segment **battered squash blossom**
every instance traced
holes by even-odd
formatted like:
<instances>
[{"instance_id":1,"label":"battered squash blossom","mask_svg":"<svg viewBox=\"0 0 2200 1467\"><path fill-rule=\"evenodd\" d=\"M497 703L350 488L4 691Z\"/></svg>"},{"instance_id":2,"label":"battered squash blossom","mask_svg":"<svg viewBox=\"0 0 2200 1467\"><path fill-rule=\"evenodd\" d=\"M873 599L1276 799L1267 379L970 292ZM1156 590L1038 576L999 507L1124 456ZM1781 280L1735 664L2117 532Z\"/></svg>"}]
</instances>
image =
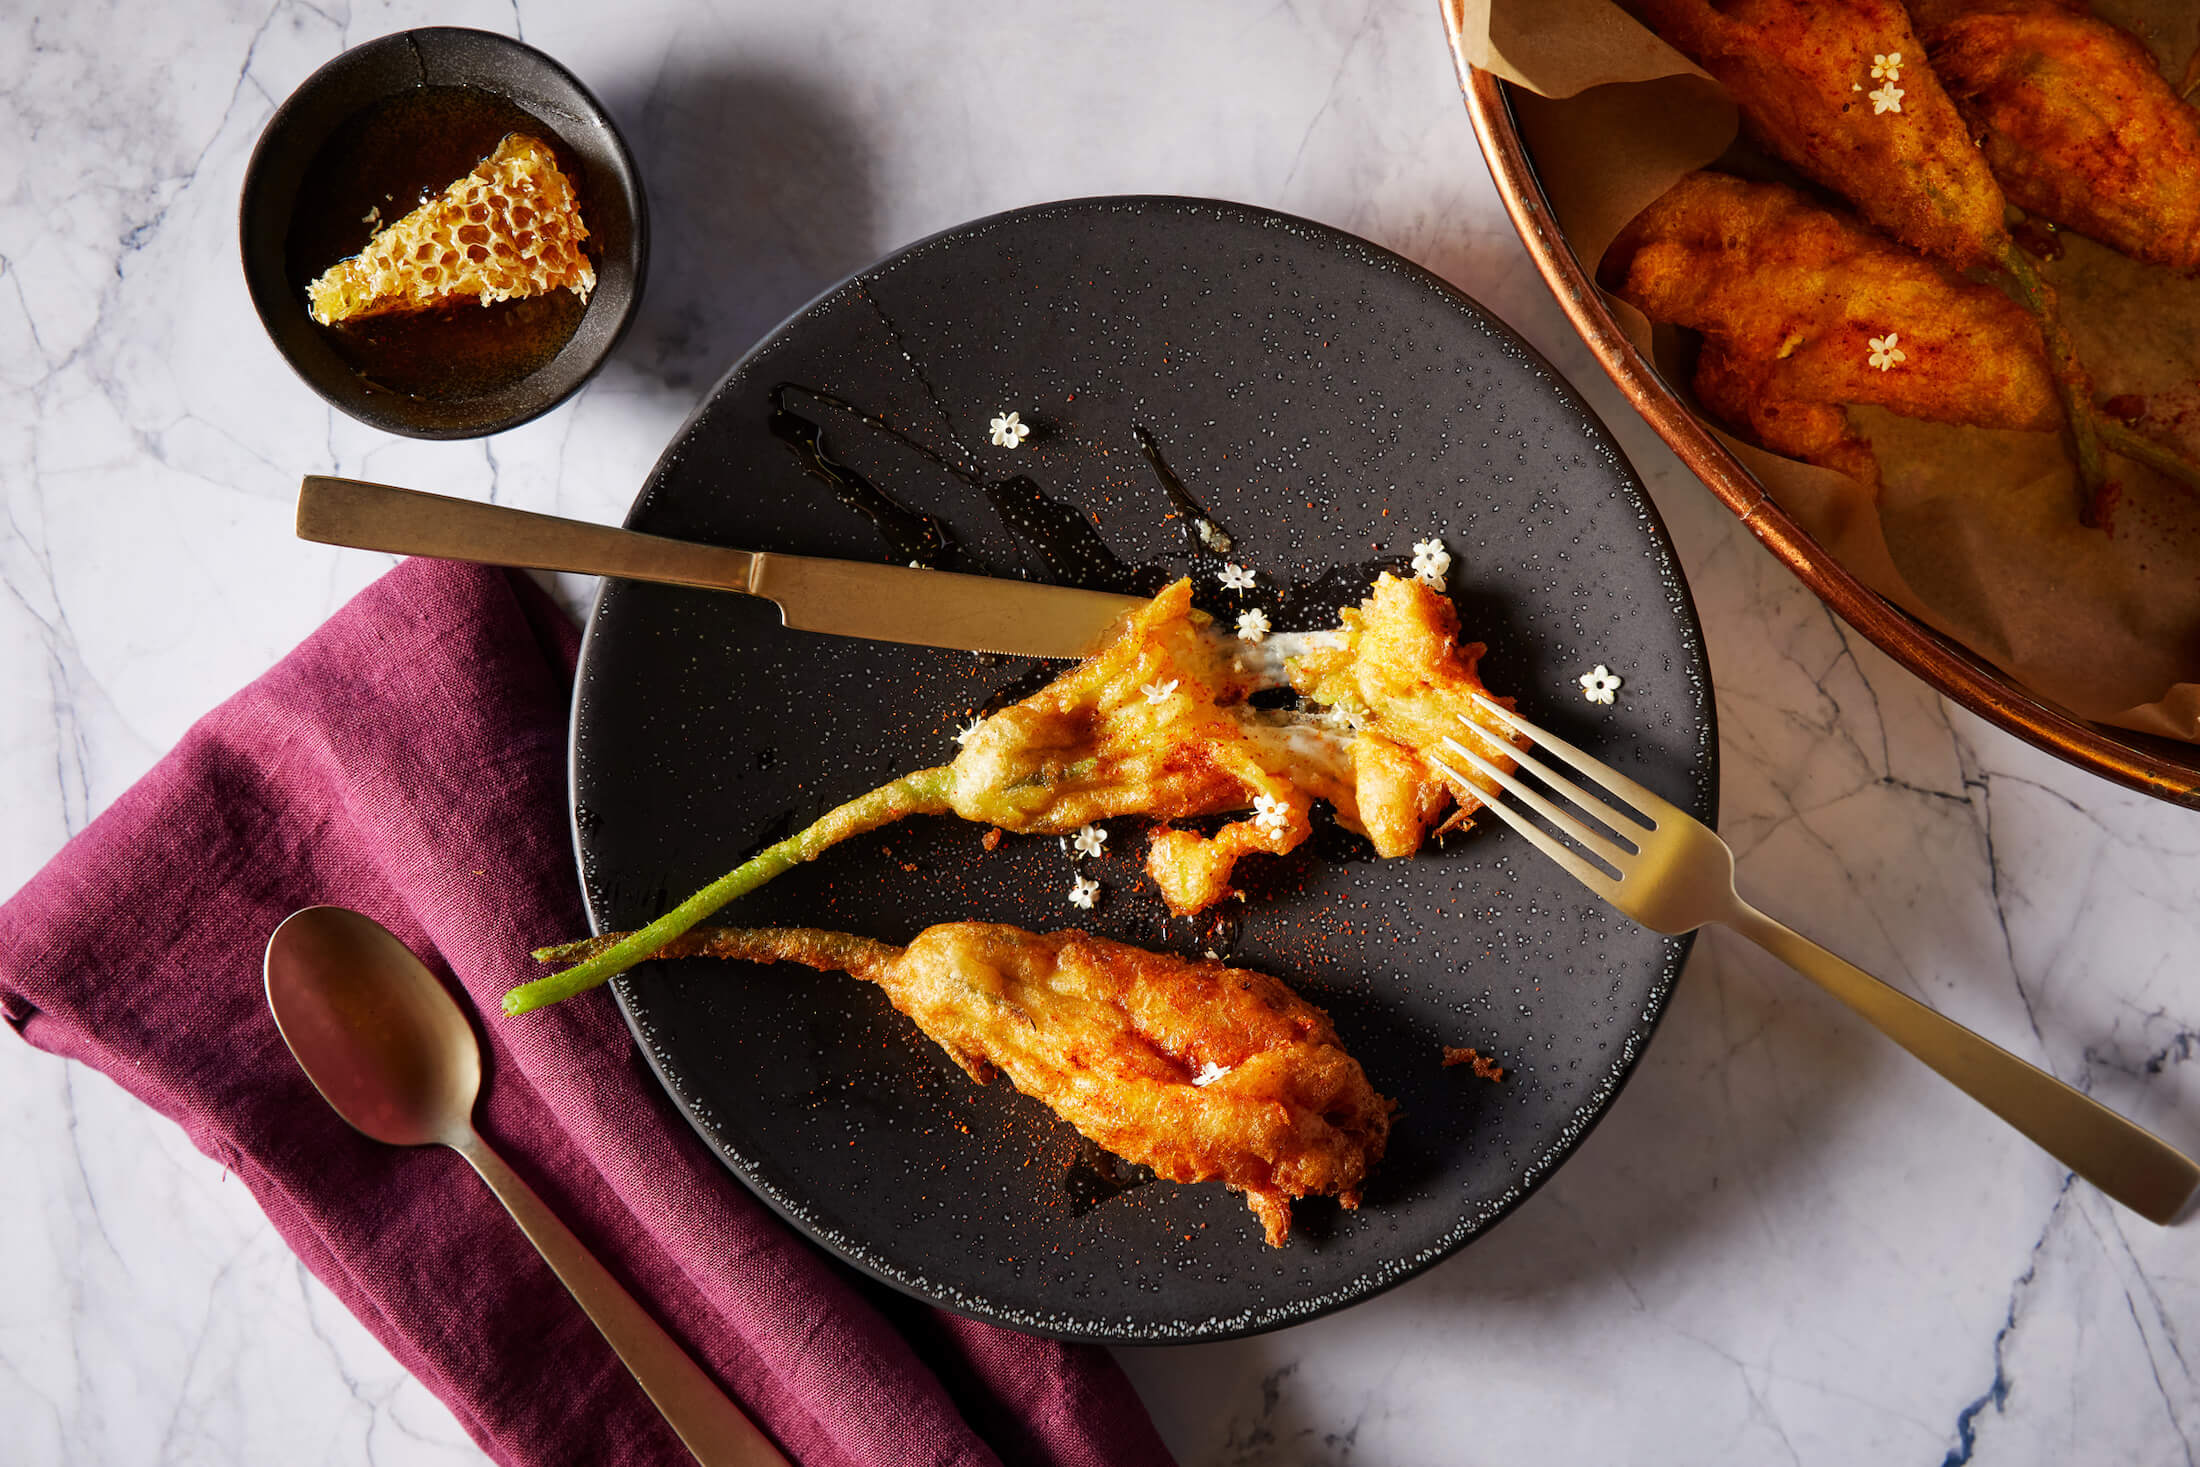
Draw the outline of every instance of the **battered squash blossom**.
<instances>
[{"instance_id":1,"label":"battered squash blossom","mask_svg":"<svg viewBox=\"0 0 2200 1467\"><path fill-rule=\"evenodd\" d=\"M1272 1247L1287 1241L1293 1198L1323 1194L1356 1208L1366 1176L1385 1149L1393 1107L1343 1048L1328 1015L1267 974L1147 951L1076 931L1040 934L993 924L962 922L928 927L904 949L850 934L809 929L707 929L689 933L664 949L667 956L703 956L841 970L873 983L978 1084L1002 1074L1102 1147L1180 1183L1220 1181L1244 1195ZM621 938L611 934L547 951L565 961L607 950Z\"/></svg>"},{"instance_id":2,"label":"battered squash blossom","mask_svg":"<svg viewBox=\"0 0 2200 1467\"><path fill-rule=\"evenodd\" d=\"M1867 228L1862 222L1783 185L1699 171L1684 176L1629 223L1606 252L1603 283L1653 320L1684 326L1703 335L1692 384L1706 411L1768 449L1851 476L1876 492L1882 480L1878 458L1847 412L1851 405L1872 405L1906 417L2004 430L2053 431L2064 423L2052 362L2037 323L2010 298ZM2190 471L2173 447L2113 419L2100 425L2101 438L2113 451L2177 477Z\"/></svg>"},{"instance_id":3,"label":"battered squash blossom","mask_svg":"<svg viewBox=\"0 0 2200 1467\"><path fill-rule=\"evenodd\" d=\"M1481 752L1504 763L1513 737L1478 706L1480 644L1461 644L1451 601L1418 582L1384 574L1359 607L1342 609L1338 627L1313 633L1272 633L1256 645L1222 634L1191 604L1189 580L1177 581L1149 602L1095 655L1034 694L978 721L950 764L909 774L836 809L802 832L768 849L638 932L602 947L574 967L511 990L505 1012L519 1014L583 991L652 956L726 904L839 842L913 813L945 813L1015 833L1066 836L1106 820L1139 814L1157 820L1145 867L1173 912L1192 915L1228 897L1235 864L1248 855L1289 853L1310 836L1314 801L1329 801L1343 827L1365 836L1384 858L1412 855L1449 809L1443 830L1466 826L1488 787L1440 773L1427 758L1468 719ZM1288 686L1302 697L1299 709L1256 708L1253 693ZM1252 814L1204 835L1170 823L1238 812ZM1164 684L1172 695L1156 700L1144 690Z\"/></svg>"}]
</instances>

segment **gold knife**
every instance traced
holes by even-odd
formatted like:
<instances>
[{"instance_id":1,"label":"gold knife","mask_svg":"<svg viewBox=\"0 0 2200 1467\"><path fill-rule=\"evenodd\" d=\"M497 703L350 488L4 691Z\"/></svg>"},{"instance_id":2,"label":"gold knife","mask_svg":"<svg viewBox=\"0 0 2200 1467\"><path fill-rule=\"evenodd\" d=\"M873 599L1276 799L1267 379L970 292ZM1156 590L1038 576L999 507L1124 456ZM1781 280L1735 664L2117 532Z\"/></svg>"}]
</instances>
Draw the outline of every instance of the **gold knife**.
<instances>
[{"instance_id":1,"label":"gold knife","mask_svg":"<svg viewBox=\"0 0 2200 1467\"><path fill-rule=\"evenodd\" d=\"M1146 603L1136 597L949 572L717 547L357 480L315 475L302 479L295 531L304 540L359 549L650 581L744 593L775 602L789 628L916 645L1049 658L1087 656L1120 620Z\"/></svg>"}]
</instances>

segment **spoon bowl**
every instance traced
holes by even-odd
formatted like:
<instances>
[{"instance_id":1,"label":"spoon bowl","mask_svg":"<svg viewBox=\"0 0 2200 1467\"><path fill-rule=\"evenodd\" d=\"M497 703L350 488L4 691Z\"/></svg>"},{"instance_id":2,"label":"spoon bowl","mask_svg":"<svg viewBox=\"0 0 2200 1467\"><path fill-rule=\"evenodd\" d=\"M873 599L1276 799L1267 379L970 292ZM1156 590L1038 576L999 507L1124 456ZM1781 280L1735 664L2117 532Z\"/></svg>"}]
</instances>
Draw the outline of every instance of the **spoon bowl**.
<instances>
[{"instance_id":1,"label":"spoon bowl","mask_svg":"<svg viewBox=\"0 0 2200 1467\"><path fill-rule=\"evenodd\" d=\"M469 1023L441 983L405 945L374 920L344 907L319 906L300 910L281 923L269 940L265 965L268 1000L283 1038L311 1082L345 1121L372 1139L395 1145L456 1144L468 1136L482 1073L479 1047Z\"/></svg>"}]
</instances>

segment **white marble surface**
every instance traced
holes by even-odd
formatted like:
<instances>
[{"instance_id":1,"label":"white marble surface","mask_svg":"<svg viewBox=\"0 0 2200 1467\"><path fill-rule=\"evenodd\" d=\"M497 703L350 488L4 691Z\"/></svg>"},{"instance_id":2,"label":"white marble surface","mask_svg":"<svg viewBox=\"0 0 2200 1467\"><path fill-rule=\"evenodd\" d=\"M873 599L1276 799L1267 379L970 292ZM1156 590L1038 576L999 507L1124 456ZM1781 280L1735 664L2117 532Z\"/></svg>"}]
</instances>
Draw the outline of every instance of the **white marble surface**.
<instances>
[{"instance_id":1,"label":"white marble surface","mask_svg":"<svg viewBox=\"0 0 2200 1467\"><path fill-rule=\"evenodd\" d=\"M2200 818L2074 772L1951 708L1842 627L1728 519L1629 413L1573 342L1500 213L1459 103L1433 0L1124 0L1104 6L527 0L415 4L234 0L51 6L0 0L0 801L0 890L13 890L215 702L272 662L386 563L293 542L289 508L299 473L335 470L611 520L703 386L746 343L821 286L896 245L967 217L1052 197L1116 191L1211 193L1292 210L1369 235L1474 291L1549 353L1608 417L1649 481L1691 573L1721 691L1725 823L1748 889L1883 975L2190 1146L2199 1144ZM1753 950L1716 933L1700 944L1667 1022L1617 1109L1552 1183L1482 1244L1375 1302L1314 1324L1235 1344L1123 1355L1187 1467L1315 1463L2190 1463L2200 1428L2200 1301L2190 1228L2162 1231L2120 1212ZM235 261L234 210L244 158L276 101L346 44L429 21L516 31L570 63L616 112L657 185L658 252L644 321L600 380L554 415L485 444L412 444L336 417L292 377L256 328ZM12 1044L0 1048L0 1458L16 1463L455 1463L480 1460L457 1427L292 1260L239 1185L102 1077Z\"/></svg>"}]
</instances>

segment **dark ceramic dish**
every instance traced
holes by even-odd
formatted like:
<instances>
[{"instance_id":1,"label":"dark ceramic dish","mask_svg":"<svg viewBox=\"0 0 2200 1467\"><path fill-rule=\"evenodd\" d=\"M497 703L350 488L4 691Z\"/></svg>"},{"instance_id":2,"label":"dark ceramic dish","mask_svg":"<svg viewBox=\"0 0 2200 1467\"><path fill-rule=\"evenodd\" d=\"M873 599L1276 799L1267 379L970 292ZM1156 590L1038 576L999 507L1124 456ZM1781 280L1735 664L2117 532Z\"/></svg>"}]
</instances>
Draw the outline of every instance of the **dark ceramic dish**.
<instances>
[{"instance_id":1,"label":"dark ceramic dish","mask_svg":"<svg viewBox=\"0 0 2200 1467\"><path fill-rule=\"evenodd\" d=\"M1493 689L1708 821L1714 815L1716 737L1704 649L1679 567L1653 508L1600 425L1544 361L1471 300L1407 261L1331 228L1232 204L1140 197L1075 201L1004 214L923 241L827 292L736 365L667 451L626 523L662 535L854 559L909 559L908 523L885 535L861 509L862 493L809 472L774 429L774 388L820 389L878 419L790 390L785 406L819 425L840 469L945 522L954 546L917 555L980 573L1146 585L1183 573L1188 540L1134 435L1141 428L1263 581L1252 597L1286 626L1330 623L1380 564L1402 568L1416 539L1440 534L1451 548L1453 594ZM1239 870L1250 899L1223 926L1169 919L1142 873L1143 821L1116 820L1105 856L1073 868L1056 839L1008 837L988 854L976 827L922 817L843 846L736 904L728 921L837 927L896 941L953 918L1089 931L1190 954L1215 946L1323 1004L1379 1089L1402 1104L1390 1147L1357 1213L1302 1200L1289 1247L1269 1251L1242 1200L1219 1185L1174 1186L1114 1164L1006 1082L976 1088L874 990L842 975L695 960L644 966L617 989L637 1041L701 1136L758 1195L844 1260L923 1299L1027 1330L1115 1343L1218 1339L1300 1321L1399 1283L1484 1231L1553 1172L1612 1100L1662 1011L1689 944L1652 935L1607 909L1495 820L1396 862L1331 828L1289 858L1251 858ZM591 616L576 693L573 782L577 852L597 927L631 927L830 807L902 771L947 761L970 714L1037 686L1047 666L785 631L768 605L705 592L610 581ZM1439 1063L1443 1045L1474 1045L1509 1067L1496 1086ZM1588 705L1575 679L1599 662L1627 679L1615 708ZM1013 408L1038 431L1014 453L988 445L988 420ZM1097 912L1064 900L1079 870L1105 883ZM1229 615L1208 559L1200 599ZM1322 582L1288 602L1276 594L1290 580Z\"/></svg>"},{"instance_id":2,"label":"dark ceramic dish","mask_svg":"<svg viewBox=\"0 0 2200 1467\"><path fill-rule=\"evenodd\" d=\"M350 416L391 433L438 439L477 437L505 430L551 410L592 376L623 334L639 302L645 278L648 232L644 194L634 162L602 107L571 73L542 53L508 37L471 29L429 28L392 34L350 49L315 71L272 116L247 166L240 207L240 237L247 284L261 320L284 358L319 395ZM359 365L308 313L303 281L364 243L372 226L349 209L340 223L357 237L300 270L299 231L326 228L313 203L327 186L327 159L365 119L382 116L411 98L468 99L536 127L574 181L597 283L584 308L563 301L579 319L557 325L563 345L549 339L531 370L455 378L430 392L395 390ZM425 186L438 189L471 166L472 148L439 181ZM392 201L386 224L412 207L408 198ZM493 147L502 127L490 127L481 153ZM430 131L448 132L444 116L428 120ZM462 124L480 122L463 108Z\"/></svg>"}]
</instances>

